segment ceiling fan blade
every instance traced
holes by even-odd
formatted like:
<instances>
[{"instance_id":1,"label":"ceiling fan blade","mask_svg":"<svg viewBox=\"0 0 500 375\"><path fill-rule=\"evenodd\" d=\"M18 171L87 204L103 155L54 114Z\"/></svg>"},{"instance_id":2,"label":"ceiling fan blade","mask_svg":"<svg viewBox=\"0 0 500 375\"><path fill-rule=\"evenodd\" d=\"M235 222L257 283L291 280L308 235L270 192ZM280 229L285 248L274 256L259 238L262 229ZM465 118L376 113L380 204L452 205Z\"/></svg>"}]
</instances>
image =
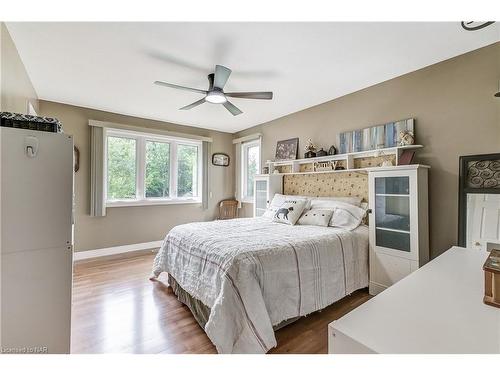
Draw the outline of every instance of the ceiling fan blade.
<instances>
[{"instance_id":1,"label":"ceiling fan blade","mask_svg":"<svg viewBox=\"0 0 500 375\"><path fill-rule=\"evenodd\" d=\"M272 92L237 92L235 93L225 93L226 96L231 97L237 98L252 99L259 99L270 100L274 97Z\"/></svg>"},{"instance_id":2,"label":"ceiling fan blade","mask_svg":"<svg viewBox=\"0 0 500 375\"><path fill-rule=\"evenodd\" d=\"M212 73L208 75L209 85L209 91L211 91L213 89L214 85L214 73Z\"/></svg>"},{"instance_id":3,"label":"ceiling fan blade","mask_svg":"<svg viewBox=\"0 0 500 375\"><path fill-rule=\"evenodd\" d=\"M187 87L173 84L168 83L160 81L155 81L154 84L161 86L163 86L173 88L189 91L195 92L203 94L207 94L207 91L194 88Z\"/></svg>"},{"instance_id":4,"label":"ceiling fan blade","mask_svg":"<svg viewBox=\"0 0 500 375\"><path fill-rule=\"evenodd\" d=\"M230 102L228 101L227 101L223 103L223 106L234 116L236 116L243 113L243 112Z\"/></svg>"},{"instance_id":5,"label":"ceiling fan blade","mask_svg":"<svg viewBox=\"0 0 500 375\"><path fill-rule=\"evenodd\" d=\"M216 65L215 69L214 78L214 87L216 87L220 89L223 89L232 71L228 68L221 65Z\"/></svg>"},{"instance_id":6,"label":"ceiling fan blade","mask_svg":"<svg viewBox=\"0 0 500 375\"><path fill-rule=\"evenodd\" d=\"M204 103L205 102L205 98L203 98L195 102L185 106L179 109L182 110L188 110L193 108Z\"/></svg>"}]
</instances>

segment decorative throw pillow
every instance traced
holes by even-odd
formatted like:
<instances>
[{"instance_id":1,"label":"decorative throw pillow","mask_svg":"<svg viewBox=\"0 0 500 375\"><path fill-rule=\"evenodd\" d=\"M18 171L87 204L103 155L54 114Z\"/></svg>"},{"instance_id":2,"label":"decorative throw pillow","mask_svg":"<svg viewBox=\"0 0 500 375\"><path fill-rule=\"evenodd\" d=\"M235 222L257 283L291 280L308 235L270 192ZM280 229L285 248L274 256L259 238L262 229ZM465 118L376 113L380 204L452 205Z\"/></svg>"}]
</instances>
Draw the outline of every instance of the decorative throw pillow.
<instances>
[{"instance_id":1,"label":"decorative throw pillow","mask_svg":"<svg viewBox=\"0 0 500 375\"><path fill-rule=\"evenodd\" d=\"M300 217L307 203L306 199L286 199L282 205L277 209L274 215L273 220L274 222L285 223L285 224L294 225Z\"/></svg>"},{"instance_id":2,"label":"decorative throw pillow","mask_svg":"<svg viewBox=\"0 0 500 375\"><path fill-rule=\"evenodd\" d=\"M278 194L275 194L269 205L269 206L263 215L263 217L272 218L273 218L277 210L282 206L285 201L285 200L290 199L292 200L297 199L302 199L307 201L306 206L305 204L305 209L309 209L310 207L310 200L308 197L302 196L285 195L277 193Z\"/></svg>"},{"instance_id":3,"label":"decorative throw pillow","mask_svg":"<svg viewBox=\"0 0 500 375\"><path fill-rule=\"evenodd\" d=\"M362 198L361 197L347 196L345 197L322 197L312 198L312 200L320 200L337 201L351 204L356 206L361 207L362 202Z\"/></svg>"},{"instance_id":4,"label":"decorative throw pillow","mask_svg":"<svg viewBox=\"0 0 500 375\"><path fill-rule=\"evenodd\" d=\"M346 203L341 202L337 202L337 207L334 208L334 211L330 221L330 226L339 227L351 231L357 228L361 223L366 214L366 210L356 206Z\"/></svg>"},{"instance_id":5,"label":"decorative throw pillow","mask_svg":"<svg viewBox=\"0 0 500 375\"><path fill-rule=\"evenodd\" d=\"M304 212L296 224L301 225L313 225L327 227L333 214L334 210L332 209L312 209Z\"/></svg>"},{"instance_id":6,"label":"decorative throw pillow","mask_svg":"<svg viewBox=\"0 0 500 375\"><path fill-rule=\"evenodd\" d=\"M317 197L311 199L311 208L328 208L335 207L337 202L347 203L359 207L361 207L362 202L362 198L354 197Z\"/></svg>"}]
</instances>

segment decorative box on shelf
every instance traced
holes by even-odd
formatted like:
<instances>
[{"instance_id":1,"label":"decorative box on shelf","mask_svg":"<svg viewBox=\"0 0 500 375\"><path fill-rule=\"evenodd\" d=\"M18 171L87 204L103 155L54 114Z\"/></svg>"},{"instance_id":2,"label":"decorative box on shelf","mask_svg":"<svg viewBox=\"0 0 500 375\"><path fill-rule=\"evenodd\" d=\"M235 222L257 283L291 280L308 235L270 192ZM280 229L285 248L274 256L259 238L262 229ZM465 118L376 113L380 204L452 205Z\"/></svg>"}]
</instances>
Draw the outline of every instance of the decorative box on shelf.
<instances>
[{"instance_id":1,"label":"decorative box on shelf","mask_svg":"<svg viewBox=\"0 0 500 375\"><path fill-rule=\"evenodd\" d=\"M9 112L0 112L0 126L5 127L15 128L29 130L41 131L57 133L63 133L61 122L56 118L36 116L24 114Z\"/></svg>"}]
</instances>

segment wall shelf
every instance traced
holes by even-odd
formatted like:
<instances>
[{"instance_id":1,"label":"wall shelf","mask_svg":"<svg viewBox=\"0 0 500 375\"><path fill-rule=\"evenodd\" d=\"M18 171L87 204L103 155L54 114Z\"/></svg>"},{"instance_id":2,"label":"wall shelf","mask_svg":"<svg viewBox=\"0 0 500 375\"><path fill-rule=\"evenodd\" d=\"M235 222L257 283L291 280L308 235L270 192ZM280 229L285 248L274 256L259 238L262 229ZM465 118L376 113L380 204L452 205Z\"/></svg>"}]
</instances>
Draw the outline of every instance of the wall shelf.
<instances>
[{"instance_id":1,"label":"wall shelf","mask_svg":"<svg viewBox=\"0 0 500 375\"><path fill-rule=\"evenodd\" d=\"M393 232L400 233L410 234L410 231L408 230L403 230L390 228L384 227L378 227L378 226L374 229L379 230L381 230Z\"/></svg>"},{"instance_id":2,"label":"wall shelf","mask_svg":"<svg viewBox=\"0 0 500 375\"><path fill-rule=\"evenodd\" d=\"M357 173L367 173L369 169L374 169L372 168L355 168L351 169L335 170L322 171L318 171L314 172L315 171L294 172L274 173L270 173L273 175L278 175L282 176L287 175L296 175L315 174L336 173L356 172ZM261 176L264 174L261 174L257 176ZM265 173L264 176L268 176Z\"/></svg>"},{"instance_id":3,"label":"wall shelf","mask_svg":"<svg viewBox=\"0 0 500 375\"><path fill-rule=\"evenodd\" d=\"M344 154L330 155L320 157L301 159L273 161L269 160L265 162L269 169L269 174L289 175L290 174L299 174L347 172L365 172L375 167L355 167L355 160L363 158L389 157L393 157L397 166L399 163L399 158L404 150L416 150L424 147L421 145L408 145L406 146L401 146L371 150L348 153ZM318 171L310 170L301 170L301 166L308 164L313 164L319 162L328 162L331 161L338 161L342 163L345 169L337 170ZM278 167L286 167L290 169L290 172L273 173Z\"/></svg>"}]
</instances>

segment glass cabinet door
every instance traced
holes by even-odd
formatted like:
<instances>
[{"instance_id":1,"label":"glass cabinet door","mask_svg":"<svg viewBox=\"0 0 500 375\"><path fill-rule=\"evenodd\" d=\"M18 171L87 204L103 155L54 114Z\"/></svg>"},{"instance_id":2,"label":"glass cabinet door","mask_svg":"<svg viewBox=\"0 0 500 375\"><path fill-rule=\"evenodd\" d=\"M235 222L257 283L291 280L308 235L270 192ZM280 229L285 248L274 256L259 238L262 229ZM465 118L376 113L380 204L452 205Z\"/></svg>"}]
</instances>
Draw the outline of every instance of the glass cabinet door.
<instances>
[{"instance_id":1,"label":"glass cabinet door","mask_svg":"<svg viewBox=\"0 0 500 375\"><path fill-rule=\"evenodd\" d=\"M267 187L268 182L265 178L261 180L255 180L255 216L262 216L267 208L267 193L268 185Z\"/></svg>"},{"instance_id":2,"label":"glass cabinet door","mask_svg":"<svg viewBox=\"0 0 500 375\"><path fill-rule=\"evenodd\" d=\"M403 176L401 177L375 177L375 217L376 239L376 245L401 251L410 252L410 203L409 176Z\"/></svg>"}]
</instances>

